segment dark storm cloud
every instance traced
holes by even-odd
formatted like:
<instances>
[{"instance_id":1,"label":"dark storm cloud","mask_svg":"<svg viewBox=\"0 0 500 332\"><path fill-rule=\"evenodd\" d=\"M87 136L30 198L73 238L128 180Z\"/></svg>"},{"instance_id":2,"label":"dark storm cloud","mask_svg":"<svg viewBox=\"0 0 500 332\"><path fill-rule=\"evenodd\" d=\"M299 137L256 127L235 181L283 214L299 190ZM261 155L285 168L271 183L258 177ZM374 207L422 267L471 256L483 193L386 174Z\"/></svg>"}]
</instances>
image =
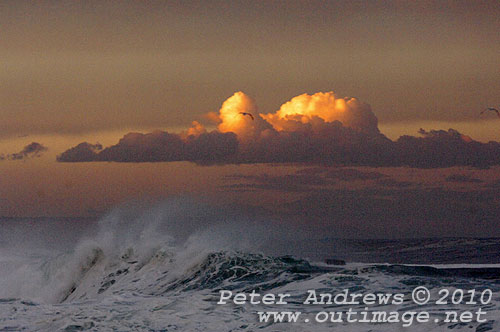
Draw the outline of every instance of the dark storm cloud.
<instances>
[{"instance_id":1,"label":"dark storm cloud","mask_svg":"<svg viewBox=\"0 0 500 332\"><path fill-rule=\"evenodd\" d=\"M102 145L98 143L96 144L92 144L85 142L83 142L74 147L69 149L59 156L57 158L58 161L87 162L85 161L97 161L97 153L102 149Z\"/></svg>"},{"instance_id":2,"label":"dark storm cloud","mask_svg":"<svg viewBox=\"0 0 500 332\"><path fill-rule=\"evenodd\" d=\"M213 164L224 163L228 157L235 155L238 148L236 136L232 133L221 133L217 132L205 133L198 136L190 136L183 140L180 135L159 131L147 134L135 133L130 133L126 135L115 145L103 149L100 144L93 145L86 142L80 144L75 147L68 150L58 156L57 160L61 162L109 161L124 162L157 162L190 161L200 164Z\"/></svg>"},{"instance_id":3,"label":"dark storm cloud","mask_svg":"<svg viewBox=\"0 0 500 332\"><path fill-rule=\"evenodd\" d=\"M400 137L395 143L395 165L404 165L421 168L434 168L458 166L487 167L500 164L500 143L496 142L482 143L475 141L469 137L460 133L452 128L447 131L441 130L432 130L428 132L420 128L419 134L423 137L405 136Z\"/></svg>"},{"instance_id":4,"label":"dark storm cloud","mask_svg":"<svg viewBox=\"0 0 500 332\"><path fill-rule=\"evenodd\" d=\"M32 142L24 147L20 152L4 155L0 155L0 161L3 160L21 160L29 158L39 157L43 152L47 150L47 148L41 144L36 142Z\"/></svg>"},{"instance_id":5,"label":"dark storm cloud","mask_svg":"<svg viewBox=\"0 0 500 332\"><path fill-rule=\"evenodd\" d=\"M298 131L281 131L267 130L266 133L248 141L240 141L235 133L222 133L215 131L185 138L180 135L166 132L156 132L147 134L131 133L124 136L117 144L101 150L88 143L83 143L62 153L57 160L63 162L102 161L129 162L151 162L190 161L200 164L298 163L309 164L356 166L406 166L420 168L438 168L458 166L467 166L483 168L500 164L500 143L496 142L483 143L475 141L453 129L446 131L420 131L421 136L403 136L393 142L381 134L371 135L345 127L339 122L327 123L319 119L315 125L303 124ZM361 174L357 171L333 171L328 175L333 179L343 179L347 180L380 178L380 174Z\"/></svg>"}]
</instances>

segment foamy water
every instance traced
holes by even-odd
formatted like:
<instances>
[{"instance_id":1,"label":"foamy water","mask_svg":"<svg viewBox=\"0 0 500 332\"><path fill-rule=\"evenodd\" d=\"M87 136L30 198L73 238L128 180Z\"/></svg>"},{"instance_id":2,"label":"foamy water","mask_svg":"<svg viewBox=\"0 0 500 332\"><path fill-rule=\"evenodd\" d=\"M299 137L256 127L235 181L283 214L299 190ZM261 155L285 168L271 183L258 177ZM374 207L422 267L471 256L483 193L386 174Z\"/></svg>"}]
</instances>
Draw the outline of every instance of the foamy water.
<instances>
[{"instance_id":1,"label":"foamy water","mask_svg":"<svg viewBox=\"0 0 500 332\"><path fill-rule=\"evenodd\" d=\"M0 262L0 331L212 331L451 331L500 331L500 281L497 266L463 265L416 266L387 264L349 263L344 266L331 266L288 256L265 255L251 248L262 235L256 227L232 227L225 223L201 227L182 233L182 221L165 222L165 213L169 217L171 205L162 205L131 219L117 210L101 220L95 233L90 236L81 236L73 245L65 244L62 248L33 246L28 243L3 247ZM307 322L302 319L295 323L259 322L257 313L263 311L300 311L312 318L319 311L363 310L367 305L345 305L327 304L303 305L309 290L324 293L338 294L346 290L356 293L400 293L405 295L404 303L371 306L369 310L399 311L424 310L443 321L445 308L461 311L482 308L486 311L486 322L456 323L415 323L409 327L403 327L401 323L329 323ZM441 289L492 290L494 298L486 305L465 305L439 306L432 302L419 306L410 300L411 291L417 286L425 286L436 296ZM260 293L291 294L287 305L217 304L222 289L247 294L255 290Z\"/></svg>"}]
</instances>

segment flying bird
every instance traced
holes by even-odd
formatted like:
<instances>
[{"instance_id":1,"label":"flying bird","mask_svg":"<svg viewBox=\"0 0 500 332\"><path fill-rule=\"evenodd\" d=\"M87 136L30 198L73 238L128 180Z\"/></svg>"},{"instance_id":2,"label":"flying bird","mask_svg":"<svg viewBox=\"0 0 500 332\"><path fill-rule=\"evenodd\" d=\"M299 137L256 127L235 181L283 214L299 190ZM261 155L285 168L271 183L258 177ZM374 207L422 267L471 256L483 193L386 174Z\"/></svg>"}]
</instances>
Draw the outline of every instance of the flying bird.
<instances>
[{"instance_id":1,"label":"flying bird","mask_svg":"<svg viewBox=\"0 0 500 332\"><path fill-rule=\"evenodd\" d=\"M487 111L492 111L496 113L499 118L500 116L500 111L498 109L491 107L489 107L487 108L480 113L481 114L485 113Z\"/></svg>"},{"instance_id":2,"label":"flying bird","mask_svg":"<svg viewBox=\"0 0 500 332\"><path fill-rule=\"evenodd\" d=\"M246 115L250 116L251 119L254 120L254 116L251 114L247 112L240 112L238 113L244 116Z\"/></svg>"}]
</instances>

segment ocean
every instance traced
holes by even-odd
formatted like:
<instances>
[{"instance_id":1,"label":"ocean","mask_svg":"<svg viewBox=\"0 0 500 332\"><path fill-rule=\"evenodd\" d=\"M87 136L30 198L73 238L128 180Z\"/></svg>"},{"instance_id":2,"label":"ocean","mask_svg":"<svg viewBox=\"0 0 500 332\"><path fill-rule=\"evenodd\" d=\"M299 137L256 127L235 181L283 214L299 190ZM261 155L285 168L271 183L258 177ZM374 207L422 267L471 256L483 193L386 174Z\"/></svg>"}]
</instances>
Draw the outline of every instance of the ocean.
<instances>
[{"instance_id":1,"label":"ocean","mask_svg":"<svg viewBox=\"0 0 500 332\"><path fill-rule=\"evenodd\" d=\"M341 239L321 235L279 239L280 232L245 221L204 224L202 218L183 218L195 208L185 206L181 209L169 203L135 215L121 209L96 220L5 218L1 221L0 244L0 331L370 331L374 332L403 331L500 331L500 238L388 239ZM275 301L279 294L284 294L286 301ZM251 303L250 296L259 293L258 299ZM298 314L296 321L287 313ZM425 291L419 295L414 293L416 289ZM324 263L329 258L334 264Z\"/></svg>"}]
</instances>

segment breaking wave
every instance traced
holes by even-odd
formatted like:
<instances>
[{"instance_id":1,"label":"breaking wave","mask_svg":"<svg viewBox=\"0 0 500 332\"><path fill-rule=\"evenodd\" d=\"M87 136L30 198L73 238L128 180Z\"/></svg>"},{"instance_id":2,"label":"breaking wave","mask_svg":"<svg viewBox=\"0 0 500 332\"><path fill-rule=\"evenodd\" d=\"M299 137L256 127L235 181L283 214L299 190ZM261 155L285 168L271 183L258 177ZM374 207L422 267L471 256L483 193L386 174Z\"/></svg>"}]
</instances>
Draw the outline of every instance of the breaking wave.
<instances>
[{"instance_id":1,"label":"breaking wave","mask_svg":"<svg viewBox=\"0 0 500 332\"><path fill-rule=\"evenodd\" d=\"M440 288L491 289L495 292L500 291L500 270L496 267L463 266L452 268L387 264L348 263L344 266L333 266L291 256L278 256L266 254L261 250L267 242L283 235L279 227L271 223L252 220L184 199L177 199L154 206L144 212L122 207L115 210L85 231L78 230L73 242L47 247L32 244L45 242L35 241L14 244L16 238L11 235L9 244L1 247L0 274L0 330L58 331L99 330L129 330L148 331L165 330L202 331L258 330L271 331L282 330L285 326L257 322L256 312L270 307L240 306L221 306L216 304L219 291L275 293L286 292L291 294L290 310L319 310L320 308L301 305L305 293L310 289L331 293L347 290L359 292L409 293L414 286L425 285L432 290ZM315 326L314 330L366 331L366 325L325 324ZM494 318L485 324L471 323L467 331L495 331L500 327ZM496 298L487 308L490 318L500 317L500 300ZM302 331L311 327L303 324L285 324L288 331ZM401 325L385 325L380 331L400 331ZM461 325L450 324L438 326L447 330L466 328ZM45 231L55 240L61 227ZM411 309L414 304L405 302L402 307L387 308L398 310ZM429 330L427 325L413 326L411 331ZM441 308L426 306L430 312L440 313Z\"/></svg>"}]
</instances>

